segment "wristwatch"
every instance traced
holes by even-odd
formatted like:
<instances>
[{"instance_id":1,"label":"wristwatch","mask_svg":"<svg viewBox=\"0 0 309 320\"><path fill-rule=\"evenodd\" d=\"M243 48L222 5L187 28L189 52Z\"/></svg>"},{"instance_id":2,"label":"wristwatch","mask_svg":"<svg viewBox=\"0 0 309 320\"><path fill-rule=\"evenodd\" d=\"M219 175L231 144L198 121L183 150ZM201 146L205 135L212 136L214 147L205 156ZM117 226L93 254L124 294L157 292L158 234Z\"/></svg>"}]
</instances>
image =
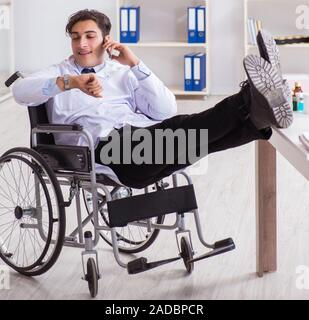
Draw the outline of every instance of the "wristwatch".
<instances>
[{"instance_id":1,"label":"wristwatch","mask_svg":"<svg viewBox=\"0 0 309 320\"><path fill-rule=\"evenodd\" d=\"M70 90L70 76L69 74L65 74L63 77L64 85L64 90Z\"/></svg>"}]
</instances>

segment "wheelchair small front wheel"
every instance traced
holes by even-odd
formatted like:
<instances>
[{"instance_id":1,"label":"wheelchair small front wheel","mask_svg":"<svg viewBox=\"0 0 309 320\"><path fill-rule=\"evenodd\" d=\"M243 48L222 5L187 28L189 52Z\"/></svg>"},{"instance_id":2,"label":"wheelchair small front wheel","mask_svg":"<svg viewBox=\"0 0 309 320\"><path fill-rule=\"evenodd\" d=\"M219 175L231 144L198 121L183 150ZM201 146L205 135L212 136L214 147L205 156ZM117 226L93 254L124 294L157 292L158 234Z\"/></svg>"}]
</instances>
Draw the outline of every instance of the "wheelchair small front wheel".
<instances>
[{"instance_id":1,"label":"wheelchair small front wheel","mask_svg":"<svg viewBox=\"0 0 309 320\"><path fill-rule=\"evenodd\" d=\"M87 270L86 279L88 283L88 286L91 297L95 298L98 292L98 274L96 264L94 259L93 258L89 258L87 261Z\"/></svg>"},{"instance_id":2,"label":"wheelchair small front wheel","mask_svg":"<svg viewBox=\"0 0 309 320\"><path fill-rule=\"evenodd\" d=\"M183 259L187 272L190 273L192 272L194 268L194 264L193 262L189 262L189 260L193 259L193 251L191 247L191 245L187 237L182 237L181 240L181 256Z\"/></svg>"},{"instance_id":3,"label":"wheelchair small front wheel","mask_svg":"<svg viewBox=\"0 0 309 320\"><path fill-rule=\"evenodd\" d=\"M0 159L0 258L11 267L20 273L29 276L34 276L39 275L47 271L56 261L63 245L65 229L65 214L63 204L63 198L59 184L55 175L46 162L38 153L33 150L25 148L13 148L5 153Z\"/></svg>"}]
</instances>

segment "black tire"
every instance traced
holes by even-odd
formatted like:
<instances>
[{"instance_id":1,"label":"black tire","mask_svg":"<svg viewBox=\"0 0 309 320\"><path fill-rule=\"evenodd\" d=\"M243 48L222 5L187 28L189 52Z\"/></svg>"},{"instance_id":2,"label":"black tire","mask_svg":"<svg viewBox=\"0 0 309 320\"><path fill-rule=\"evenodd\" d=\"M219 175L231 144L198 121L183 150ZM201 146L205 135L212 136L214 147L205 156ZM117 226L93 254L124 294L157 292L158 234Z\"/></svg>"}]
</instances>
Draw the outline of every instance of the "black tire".
<instances>
[{"instance_id":1,"label":"black tire","mask_svg":"<svg viewBox=\"0 0 309 320\"><path fill-rule=\"evenodd\" d=\"M58 182L54 173L43 158L34 150L26 148L13 148L4 153L0 159L0 176L2 192L0 192L0 211L9 209L6 213L0 216L0 220L5 218L13 221L6 224L13 225L8 236L0 227L0 256L4 262L20 273L28 276L36 276L44 273L51 268L56 261L61 251L63 245L65 233L65 209L63 205L63 196ZM19 263L19 254L21 241L23 244L23 263ZM14 251L15 246L13 233L16 228L19 235L17 246ZM6 182L7 191L3 190L3 182ZM7 181L6 172L10 175L10 180ZM43 202L40 196L42 193L44 195ZM30 188L32 180L34 185ZM9 181L13 181L14 187ZM40 249L38 255L36 249ZM14 201L14 196L18 198ZM9 171L5 171L7 167ZM34 200L31 200L33 195ZM27 256L27 251L30 256Z\"/></svg>"},{"instance_id":2,"label":"black tire","mask_svg":"<svg viewBox=\"0 0 309 320\"><path fill-rule=\"evenodd\" d=\"M192 262L187 262L192 259L193 259L193 253L190 242L189 241L187 238L188 237L182 237L181 240L181 255L183 259L187 272L190 273L194 270L194 263Z\"/></svg>"},{"instance_id":3,"label":"black tire","mask_svg":"<svg viewBox=\"0 0 309 320\"><path fill-rule=\"evenodd\" d=\"M86 279L88 283L88 286L90 294L92 298L96 297L96 296L98 292L98 276L96 264L94 259L92 258L88 258L87 263L87 270Z\"/></svg>"},{"instance_id":4,"label":"black tire","mask_svg":"<svg viewBox=\"0 0 309 320\"><path fill-rule=\"evenodd\" d=\"M150 247L158 236L160 231L159 229L152 229L149 233L145 234L145 239L141 239L137 241L129 238L134 233L129 229L133 227L142 229L141 227L133 226L128 225L128 226L120 228L116 228L116 234L119 241L118 246L120 252L132 254L141 252L145 250ZM109 221L106 206L100 210L99 220L101 216L100 224L104 225L109 226ZM102 239L108 244L112 247L111 232L103 230L99 232ZM92 215L92 208L88 205L87 194L92 195L88 191L83 189L84 204L87 211L88 215ZM154 218L153 222L157 224L163 224L165 216L161 216ZM104 200L102 195L98 193L99 202ZM139 234L145 233L138 229Z\"/></svg>"}]
</instances>

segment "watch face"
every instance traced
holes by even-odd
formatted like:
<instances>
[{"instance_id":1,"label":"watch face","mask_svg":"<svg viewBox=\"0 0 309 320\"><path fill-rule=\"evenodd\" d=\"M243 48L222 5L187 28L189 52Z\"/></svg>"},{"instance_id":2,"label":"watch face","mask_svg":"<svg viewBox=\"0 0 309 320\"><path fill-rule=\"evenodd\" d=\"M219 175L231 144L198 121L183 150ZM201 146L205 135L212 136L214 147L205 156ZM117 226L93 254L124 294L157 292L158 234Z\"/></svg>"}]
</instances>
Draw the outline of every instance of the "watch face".
<instances>
[{"instance_id":1,"label":"watch face","mask_svg":"<svg viewBox=\"0 0 309 320\"><path fill-rule=\"evenodd\" d=\"M65 90L69 90L70 89L69 84L69 75L64 75L63 80L64 78L64 88Z\"/></svg>"}]
</instances>

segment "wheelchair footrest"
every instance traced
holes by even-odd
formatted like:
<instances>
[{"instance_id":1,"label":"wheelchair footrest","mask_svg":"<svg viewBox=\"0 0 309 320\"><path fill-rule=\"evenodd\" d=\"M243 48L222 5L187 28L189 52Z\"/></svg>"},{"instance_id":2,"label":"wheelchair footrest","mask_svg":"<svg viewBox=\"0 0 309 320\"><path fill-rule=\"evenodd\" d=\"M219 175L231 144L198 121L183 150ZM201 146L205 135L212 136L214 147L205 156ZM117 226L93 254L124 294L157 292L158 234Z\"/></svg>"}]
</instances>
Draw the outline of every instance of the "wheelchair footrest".
<instances>
[{"instance_id":1,"label":"wheelchair footrest","mask_svg":"<svg viewBox=\"0 0 309 320\"><path fill-rule=\"evenodd\" d=\"M139 221L171 213L181 213L190 212L197 208L197 204L193 184L185 186L167 189L126 198L114 200L107 202L109 219L109 227L124 227L130 222Z\"/></svg>"},{"instance_id":2,"label":"wheelchair footrest","mask_svg":"<svg viewBox=\"0 0 309 320\"><path fill-rule=\"evenodd\" d=\"M158 267L162 265L170 263L181 259L181 257L177 257L169 259L159 261L148 263L146 258L142 257L140 258L139 258L129 262L127 265L127 269L129 274L135 274L147 271L148 270Z\"/></svg>"},{"instance_id":3,"label":"wheelchair footrest","mask_svg":"<svg viewBox=\"0 0 309 320\"><path fill-rule=\"evenodd\" d=\"M188 263L195 262L211 257L231 251L235 249L235 245L233 240L232 238L228 238L228 239L221 240L216 242L214 245L214 249L209 252L205 254L192 259L188 261Z\"/></svg>"}]
</instances>

